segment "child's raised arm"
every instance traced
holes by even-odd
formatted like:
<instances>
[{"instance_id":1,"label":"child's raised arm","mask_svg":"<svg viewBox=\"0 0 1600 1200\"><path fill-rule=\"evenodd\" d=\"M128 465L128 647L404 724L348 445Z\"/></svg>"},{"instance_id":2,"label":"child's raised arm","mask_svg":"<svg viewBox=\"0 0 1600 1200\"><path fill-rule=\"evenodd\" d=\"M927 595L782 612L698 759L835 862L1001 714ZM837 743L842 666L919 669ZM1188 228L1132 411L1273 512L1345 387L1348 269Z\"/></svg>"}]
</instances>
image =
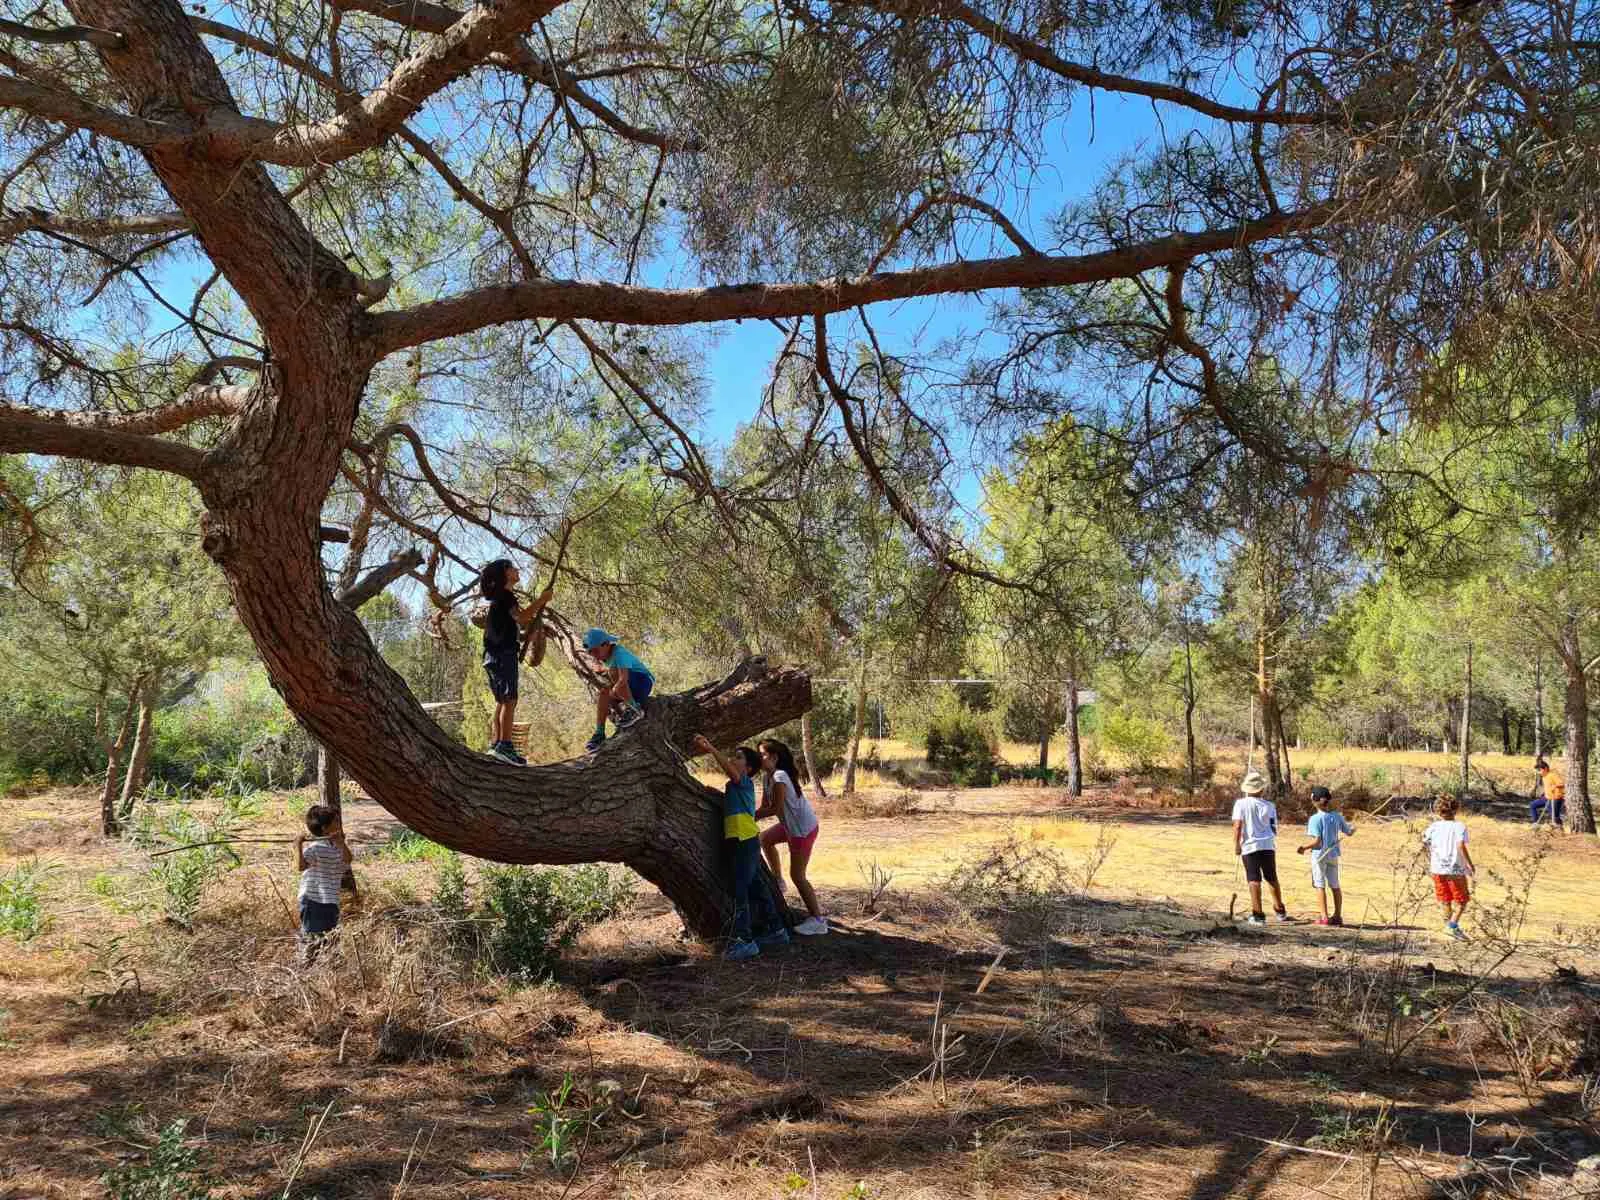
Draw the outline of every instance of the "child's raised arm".
<instances>
[{"instance_id":1,"label":"child's raised arm","mask_svg":"<svg viewBox=\"0 0 1600 1200\"><path fill-rule=\"evenodd\" d=\"M723 756L710 742L705 736L696 734L690 745L699 753L711 755L727 774L731 782L737 782L743 777L739 770L734 766L730 759Z\"/></svg>"},{"instance_id":2,"label":"child's raised arm","mask_svg":"<svg viewBox=\"0 0 1600 1200\"><path fill-rule=\"evenodd\" d=\"M513 618L519 626L526 628L535 621L553 598L553 588L548 588L527 605L513 609Z\"/></svg>"}]
</instances>

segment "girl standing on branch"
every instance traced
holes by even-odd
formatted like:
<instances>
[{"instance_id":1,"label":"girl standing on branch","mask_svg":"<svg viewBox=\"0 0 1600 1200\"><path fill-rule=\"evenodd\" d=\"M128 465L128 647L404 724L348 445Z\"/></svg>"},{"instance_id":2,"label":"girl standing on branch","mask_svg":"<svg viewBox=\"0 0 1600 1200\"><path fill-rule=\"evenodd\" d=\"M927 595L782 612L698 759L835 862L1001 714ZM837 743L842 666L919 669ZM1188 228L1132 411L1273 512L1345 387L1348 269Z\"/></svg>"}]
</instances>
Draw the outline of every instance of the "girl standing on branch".
<instances>
[{"instance_id":1,"label":"girl standing on branch","mask_svg":"<svg viewBox=\"0 0 1600 1200\"><path fill-rule=\"evenodd\" d=\"M517 752L513 743L513 725L519 690L519 658L521 647L521 633L536 621L553 596L553 584L530 604L520 604L515 588L520 579L519 572L509 559L497 559L487 564L480 573L480 594L488 604L483 627L483 663L496 704L491 726L491 743L488 753L515 765L526 765L526 759Z\"/></svg>"}]
</instances>

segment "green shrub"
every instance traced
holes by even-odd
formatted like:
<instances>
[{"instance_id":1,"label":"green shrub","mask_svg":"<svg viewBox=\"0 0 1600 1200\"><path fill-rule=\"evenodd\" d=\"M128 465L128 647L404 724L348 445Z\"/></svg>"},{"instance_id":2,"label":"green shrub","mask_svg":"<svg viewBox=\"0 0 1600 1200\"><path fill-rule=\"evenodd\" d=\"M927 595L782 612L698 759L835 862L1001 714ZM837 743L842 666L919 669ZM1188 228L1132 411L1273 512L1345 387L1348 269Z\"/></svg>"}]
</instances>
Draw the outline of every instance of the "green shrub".
<instances>
[{"instance_id":1,"label":"green shrub","mask_svg":"<svg viewBox=\"0 0 1600 1200\"><path fill-rule=\"evenodd\" d=\"M962 703L942 703L928 726L924 739L929 766L948 772L958 786L989 787L995 780L997 755L995 741L988 722Z\"/></svg>"},{"instance_id":2,"label":"green shrub","mask_svg":"<svg viewBox=\"0 0 1600 1200\"><path fill-rule=\"evenodd\" d=\"M1140 771L1147 771L1158 765L1169 753L1170 741L1166 732L1160 724L1129 709L1120 707L1111 709L1102 715L1099 737L1103 747L1126 758Z\"/></svg>"},{"instance_id":3,"label":"green shrub","mask_svg":"<svg viewBox=\"0 0 1600 1200\"><path fill-rule=\"evenodd\" d=\"M153 859L148 873L160 896L164 918L186 929L191 928L209 882L243 863L231 845L217 844L237 834L245 822L259 815L262 806L257 795L238 787L211 796L221 801L209 817L196 813L192 794L180 790L170 803L148 802L139 811L139 818L131 833L132 841L146 849L175 851Z\"/></svg>"},{"instance_id":4,"label":"green shrub","mask_svg":"<svg viewBox=\"0 0 1600 1200\"><path fill-rule=\"evenodd\" d=\"M634 897L632 877L599 864L571 868L489 867L483 871L484 909L491 922L487 944L488 962L496 972L518 983L538 982L550 977L561 954L572 946L586 928L624 910Z\"/></svg>"},{"instance_id":5,"label":"green shrub","mask_svg":"<svg viewBox=\"0 0 1600 1200\"><path fill-rule=\"evenodd\" d=\"M17 863L11 870L0 876L0 933L7 934L23 942L31 940L43 932L49 923L43 904L44 881L51 868L34 860Z\"/></svg>"},{"instance_id":6,"label":"green shrub","mask_svg":"<svg viewBox=\"0 0 1600 1200\"><path fill-rule=\"evenodd\" d=\"M156 1144L148 1149L145 1162L128 1162L106 1173L100 1178L112 1200L206 1200L212 1194L213 1181L201 1171L197 1151L183 1145L187 1120L176 1120L160 1131Z\"/></svg>"},{"instance_id":7,"label":"green shrub","mask_svg":"<svg viewBox=\"0 0 1600 1200\"><path fill-rule=\"evenodd\" d=\"M105 759L96 734L93 706L74 699L5 688L6 694L0 696L0 793L41 776L48 782L77 782L105 769Z\"/></svg>"}]
</instances>

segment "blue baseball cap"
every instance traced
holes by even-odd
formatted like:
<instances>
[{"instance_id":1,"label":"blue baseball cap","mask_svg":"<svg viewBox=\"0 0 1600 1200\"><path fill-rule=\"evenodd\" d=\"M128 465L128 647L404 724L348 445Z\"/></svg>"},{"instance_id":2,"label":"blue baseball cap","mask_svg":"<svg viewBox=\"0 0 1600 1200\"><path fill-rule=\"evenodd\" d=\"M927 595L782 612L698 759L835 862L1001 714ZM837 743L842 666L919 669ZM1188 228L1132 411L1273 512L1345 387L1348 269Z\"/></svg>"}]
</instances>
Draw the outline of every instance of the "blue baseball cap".
<instances>
[{"instance_id":1,"label":"blue baseball cap","mask_svg":"<svg viewBox=\"0 0 1600 1200\"><path fill-rule=\"evenodd\" d=\"M617 639L602 628L590 628L583 636L583 643L585 650L593 651L603 645L616 643Z\"/></svg>"}]
</instances>

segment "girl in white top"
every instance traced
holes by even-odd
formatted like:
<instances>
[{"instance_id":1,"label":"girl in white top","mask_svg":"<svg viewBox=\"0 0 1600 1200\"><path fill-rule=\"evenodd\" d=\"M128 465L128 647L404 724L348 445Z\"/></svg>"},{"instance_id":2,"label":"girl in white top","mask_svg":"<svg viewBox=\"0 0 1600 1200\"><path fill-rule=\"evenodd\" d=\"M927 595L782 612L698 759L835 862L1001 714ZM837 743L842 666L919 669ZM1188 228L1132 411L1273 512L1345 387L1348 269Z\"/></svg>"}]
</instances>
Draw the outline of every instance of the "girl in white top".
<instances>
[{"instance_id":1,"label":"girl in white top","mask_svg":"<svg viewBox=\"0 0 1600 1200\"><path fill-rule=\"evenodd\" d=\"M760 839L769 866L781 890L782 876L777 849L778 843L787 843L790 851L790 875L809 913L808 919L795 927L794 933L809 936L827 934L828 928L815 892L806 875L806 870L820 827L816 813L796 782L797 773L792 752L785 743L767 738L759 743L763 766L767 773L766 790L755 817L778 816L778 823L762 831Z\"/></svg>"}]
</instances>

